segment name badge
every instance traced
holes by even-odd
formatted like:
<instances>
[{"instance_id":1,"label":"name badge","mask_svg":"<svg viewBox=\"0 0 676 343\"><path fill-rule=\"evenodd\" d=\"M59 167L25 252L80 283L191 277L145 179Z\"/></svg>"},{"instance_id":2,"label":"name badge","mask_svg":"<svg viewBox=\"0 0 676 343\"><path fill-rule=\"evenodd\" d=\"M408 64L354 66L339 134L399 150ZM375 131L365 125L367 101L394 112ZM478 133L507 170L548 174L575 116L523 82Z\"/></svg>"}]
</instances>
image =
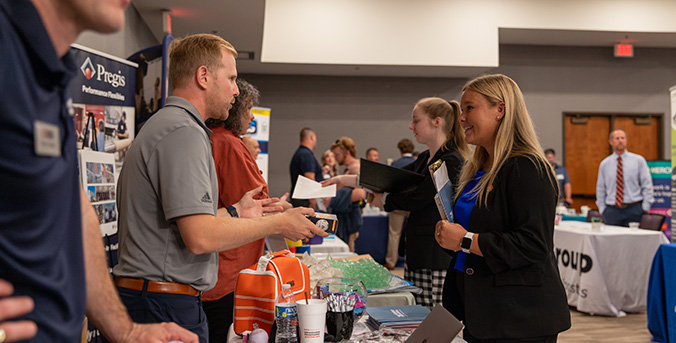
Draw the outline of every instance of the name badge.
<instances>
[{"instance_id":1,"label":"name badge","mask_svg":"<svg viewBox=\"0 0 676 343\"><path fill-rule=\"evenodd\" d=\"M36 156L49 156L56 157L61 156L60 131L59 127L56 125L37 120L34 123L34 143Z\"/></svg>"}]
</instances>

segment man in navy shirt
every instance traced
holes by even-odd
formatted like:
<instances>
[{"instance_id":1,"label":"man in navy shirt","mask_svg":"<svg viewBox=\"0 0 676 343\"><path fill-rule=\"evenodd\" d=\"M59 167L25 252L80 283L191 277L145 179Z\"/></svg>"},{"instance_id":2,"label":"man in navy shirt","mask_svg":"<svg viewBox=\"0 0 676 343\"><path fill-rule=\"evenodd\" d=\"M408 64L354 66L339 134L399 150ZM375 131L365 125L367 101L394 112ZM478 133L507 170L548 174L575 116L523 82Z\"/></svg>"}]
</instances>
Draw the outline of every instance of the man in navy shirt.
<instances>
[{"instance_id":1,"label":"man in navy shirt","mask_svg":"<svg viewBox=\"0 0 676 343\"><path fill-rule=\"evenodd\" d=\"M303 128L300 133L300 138L301 144L294 154L290 164L291 186L291 193L292 197L299 174L314 181L323 181L322 169L321 166L314 156L312 151L314 150L317 144L316 134L310 128ZM316 203L316 199L295 199L291 198L291 204L295 207L303 206L317 209Z\"/></svg>"},{"instance_id":2,"label":"man in navy shirt","mask_svg":"<svg viewBox=\"0 0 676 343\"><path fill-rule=\"evenodd\" d=\"M544 151L546 159L547 159L554 169L559 185L559 202L563 202L567 208L571 206L573 201L572 198L572 188L569 177L568 173L565 167L556 163L556 157L554 149L549 148Z\"/></svg>"},{"instance_id":3,"label":"man in navy shirt","mask_svg":"<svg viewBox=\"0 0 676 343\"><path fill-rule=\"evenodd\" d=\"M33 339L38 342L76 342L80 340L85 312L108 339L117 342L167 342L171 340L197 342L197 337L174 324L140 325L131 321L112 284L107 268L97 216L79 183L77 167L76 134L73 117L72 101L67 93L68 84L77 68L68 53L70 46L82 31L89 29L101 32L117 32L124 24L124 10L130 0L87 0L78 2L53 0L14 0L0 2L0 76L0 162L0 259L0 278L13 283L15 297L8 297L12 287L0 281L0 296L4 304L20 301L24 311L30 311L30 297L35 301L35 309L23 317L27 321L15 322L0 322L0 342ZM22 314L8 312L0 314L2 321Z\"/></svg>"}]
</instances>

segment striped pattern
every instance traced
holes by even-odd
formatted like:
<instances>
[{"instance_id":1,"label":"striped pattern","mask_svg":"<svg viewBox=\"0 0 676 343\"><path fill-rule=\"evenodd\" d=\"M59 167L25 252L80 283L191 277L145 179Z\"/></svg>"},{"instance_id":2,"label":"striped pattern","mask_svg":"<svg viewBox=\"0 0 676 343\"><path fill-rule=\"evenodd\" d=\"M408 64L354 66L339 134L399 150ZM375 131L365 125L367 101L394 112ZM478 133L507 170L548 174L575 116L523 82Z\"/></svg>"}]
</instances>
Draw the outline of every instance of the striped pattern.
<instances>
[{"instance_id":1,"label":"striped pattern","mask_svg":"<svg viewBox=\"0 0 676 343\"><path fill-rule=\"evenodd\" d=\"M616 176L616 191L615 202L618 207L622 207L624 203L623 172L622 158L618 157L617 169Z\"/></svg>"}]
</instances>

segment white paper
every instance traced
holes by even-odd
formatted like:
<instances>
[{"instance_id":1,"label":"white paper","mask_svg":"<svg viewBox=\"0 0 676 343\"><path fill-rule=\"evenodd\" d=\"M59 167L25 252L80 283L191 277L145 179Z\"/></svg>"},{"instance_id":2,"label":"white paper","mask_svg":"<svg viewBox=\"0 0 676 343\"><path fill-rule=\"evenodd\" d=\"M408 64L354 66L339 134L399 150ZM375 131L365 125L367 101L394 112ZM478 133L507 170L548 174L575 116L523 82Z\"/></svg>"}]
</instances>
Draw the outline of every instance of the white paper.
<instances>
[{"instance_id":1,"label":"white paper","mask_svg":"<svg viewBox=\"0 0 676 343\"><path fill-rule=\"evenodd\" d=\"M335 197L336 193L336 185L331 185L326 187L322 187L320 183L305 177L299 174L293 193L292 198L299 199L308 199L328 197Z\"/></svg>"},{"instance_id":2,"label":"white paper","mask_svg":"<svg viewBox=\"0 0 676 343\"><path fill-rule=\"evenodd\" d=\"M447 169L445 165L445 160L439 167L436 171L433 172L433 178L435 186L438 192L439 191L440 191L449 180Z\"/></svg>"}]
</instances>

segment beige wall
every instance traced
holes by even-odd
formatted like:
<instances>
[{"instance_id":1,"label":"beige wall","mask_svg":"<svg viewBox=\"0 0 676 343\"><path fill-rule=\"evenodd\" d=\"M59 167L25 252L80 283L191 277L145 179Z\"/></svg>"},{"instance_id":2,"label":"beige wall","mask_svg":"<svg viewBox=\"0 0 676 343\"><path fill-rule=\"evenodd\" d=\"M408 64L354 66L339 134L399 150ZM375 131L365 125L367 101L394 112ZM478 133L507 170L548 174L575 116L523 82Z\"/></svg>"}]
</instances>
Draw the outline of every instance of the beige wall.
<instances>
[{"instance_id":1,"label":"beige wall","mask_svg":"<svg viewBox=\"0 0 676 343\"><path fill-rule=\"evenodd\" d=\"M461 89L467 79L423 78L379 78L288 76L271 75L241 75L260 89L262 96L261 106L272 108L269 169L270 194L280 195L290 188L288 167L290 159L298 144L298 132L305 126L313 128L318 133L318 146L314 153L318 158L338 137L345 135L355 139L359 157L371 146L379 148L381 160L398 157L396 142L403 137L413 139L408 128L410 112L417 99L428 96L439 96L449 99L459 99ZM563 158L562 115L563 111L608 112L663 113L668 117L670 111L668 89L676 83L676 49L638 49L634 59L615 59L610 48L538 47L533 46L501 46L501 66L492 70L512 77L521 86L543 147L553 147ZM664 123L663 159L670 159L669 120ZM418 144L419 151L425 148Z\"/></svg>"}]
</instances>

